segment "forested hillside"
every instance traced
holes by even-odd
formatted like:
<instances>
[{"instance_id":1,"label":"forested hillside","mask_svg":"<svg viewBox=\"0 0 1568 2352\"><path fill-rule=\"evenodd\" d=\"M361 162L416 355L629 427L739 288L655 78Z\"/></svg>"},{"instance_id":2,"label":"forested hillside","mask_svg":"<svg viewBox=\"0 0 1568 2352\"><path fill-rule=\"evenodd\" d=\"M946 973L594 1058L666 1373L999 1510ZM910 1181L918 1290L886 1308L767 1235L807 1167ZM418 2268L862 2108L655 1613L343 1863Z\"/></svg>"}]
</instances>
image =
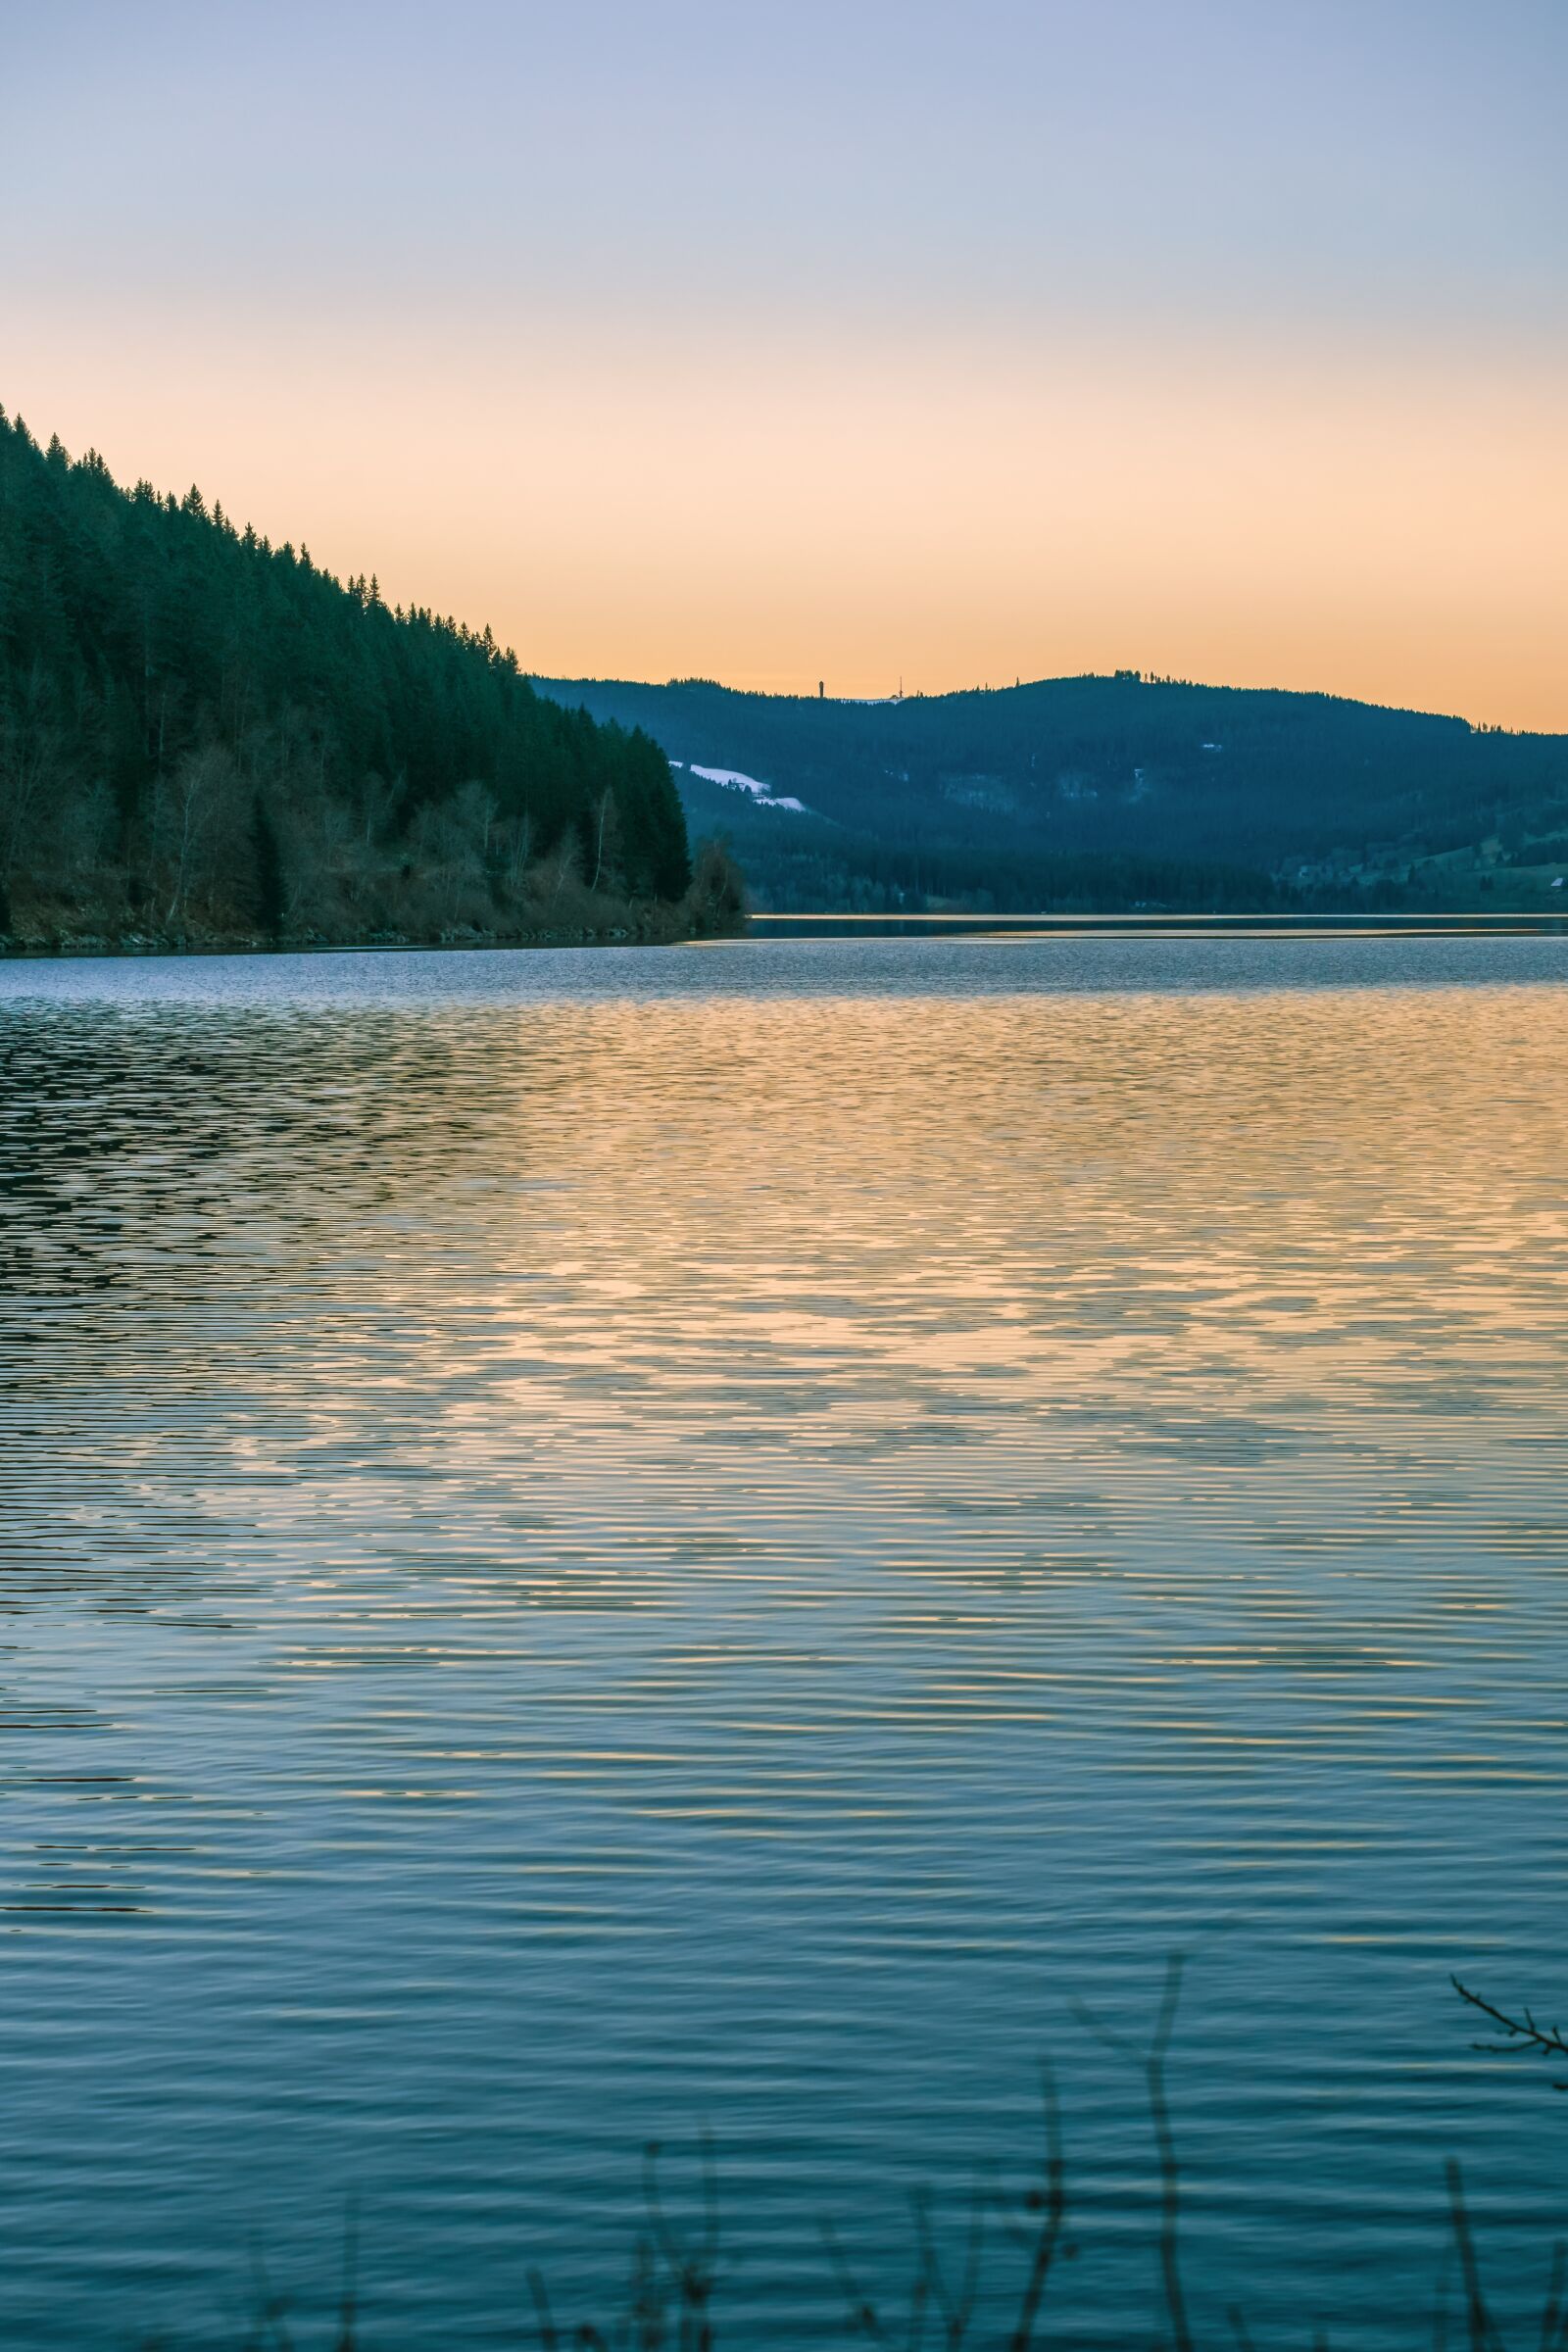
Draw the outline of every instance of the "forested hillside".
<instances>
[{"instance_id":1,"label":"forested hillside","mask_svg":"<svg viewBox=\"0 0 1568 2352\"><path fill-rule=\"evenodd\" d=\"M1551 888L1568 867L1568 737L1516 735L1319 695L1202 687L1124 672L874 704L735 693L699 679L655 686L603 681L538 682L542 691L656 735L674 762L690 821L726 828L761 905L788 908L959 904L985 907L1562 906L1568 890Z\"/></svg>"},{"instance_id":2,"label":"forested hillside","mask_svg":"<svg viewBox=\"0 0 1568 2352\"><path fill-rule=\"evenodd\" d=\"M74 461L0 414L0 931L16 944L614 936L671 936L732 917L732 895L709 859L695 902L682 808L663 754L648 736L536 696L510 651L425 610L388 610L373 580L338 581L292 545L272 546L190 491L180 502L143 483L122 491L94 453Z\"/></svg>"}]
</instances>

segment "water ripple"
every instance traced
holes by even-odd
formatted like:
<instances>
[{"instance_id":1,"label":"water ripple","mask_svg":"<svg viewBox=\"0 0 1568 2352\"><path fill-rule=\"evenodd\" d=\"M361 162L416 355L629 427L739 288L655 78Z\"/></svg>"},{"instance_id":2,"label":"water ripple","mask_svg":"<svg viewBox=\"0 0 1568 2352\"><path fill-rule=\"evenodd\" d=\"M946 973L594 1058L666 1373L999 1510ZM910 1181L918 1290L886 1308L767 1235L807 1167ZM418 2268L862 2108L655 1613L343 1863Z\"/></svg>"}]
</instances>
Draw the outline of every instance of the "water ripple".
<instances>
[{"instance_id":1,"label":"water ripple","mask_svg":"<svg viewBox=\"0 0 1568 2352\"><path fill-rule=\"evenodd\" d=\"M815 2223L832 2212L879 2287L905 2278L907 2190L1035 2162L1034 2056L1059 2060L1079 2211L1073 2340L1123 2346L1151 2329L1150 2156L1136 2082L1072 2022L1075 1997L1138 2032L1173 1946L1195 1954L1175 2073L1203 2325L1240 2298L1261 2342L1311 2319L1392 2347L1427 2303L1440 2246L1439 2156L1462 2149L1500 2276L1526 2304L1562 2201L1561 2125L1535 2083L1469 2049L1446 1971L1549 2001L1567 1928L1562 1495L1568 1464L1568 954L1560 941L1072 941L784 944L646 955L311 957L0 967L0 1784L4 1792L0 2310L18 2345L209 2331L243 2289L252 2235L309 2298L330 2293L344 2192L360 2192L376 2341L490 2345L515 2324L530 2260L587 2300L619 2276L638 2215L638 2142L715 2127L735 2255L729 2325L757 2344L796 2344L834 2316Z\"/></svg>"}]
</instances>

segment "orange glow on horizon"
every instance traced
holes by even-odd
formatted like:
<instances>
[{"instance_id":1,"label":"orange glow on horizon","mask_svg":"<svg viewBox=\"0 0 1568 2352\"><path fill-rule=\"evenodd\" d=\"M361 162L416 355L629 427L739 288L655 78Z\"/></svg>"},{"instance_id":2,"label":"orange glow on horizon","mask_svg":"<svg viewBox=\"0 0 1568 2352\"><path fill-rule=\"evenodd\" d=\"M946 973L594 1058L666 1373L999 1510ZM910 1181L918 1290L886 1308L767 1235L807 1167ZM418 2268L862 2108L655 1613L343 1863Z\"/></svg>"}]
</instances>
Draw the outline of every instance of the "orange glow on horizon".
<instances>
[{"instance_id":1,"label":"orange glow on horizon","mask_svg":"<svg viewBox=\"0 0 1568 2352\"><path fill-rule=\"evenodd\" d=\"M203 492L339 573L375 570L388 602L419 602L494 629L539 674L651 677L697 674L770 691L925 692L1122 666L1226 684L1308 688L1523 728L1568 730L1568 453L1564 370L1551 361L1435 370L1420 353L1260 360L1255 352L1082 339L1052 347L974 336L960 348L738 336L717 354L668 334L500 335L485 347L317 329L283 354L228 328L172 339L169 320L36 318L0 397L40 434L101 449L119 478Z\"/></svg>"}]
</instances>

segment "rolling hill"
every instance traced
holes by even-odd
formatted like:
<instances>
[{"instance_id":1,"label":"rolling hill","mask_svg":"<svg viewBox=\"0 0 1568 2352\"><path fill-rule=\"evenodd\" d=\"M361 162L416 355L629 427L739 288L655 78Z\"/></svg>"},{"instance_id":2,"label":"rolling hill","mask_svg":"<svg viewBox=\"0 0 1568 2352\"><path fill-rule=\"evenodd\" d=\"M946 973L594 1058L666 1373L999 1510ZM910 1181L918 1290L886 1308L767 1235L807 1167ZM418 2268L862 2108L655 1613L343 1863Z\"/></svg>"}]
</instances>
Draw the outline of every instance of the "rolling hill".
<instances>
[{"instance_id":1,"label":"rolling hill","mask_svg":"<svg viewBox=\"0 0 1568 2352\"><path fill-rule=\"evenodd\" d=\"M874 704L739 693L701 679L653 684L535 679L539 693L653 737L671 758L691 827L725 830L762 906L822 909L956 905L1020 907L1456 906L1551 907L1568 895L1551 887L1568 869L1568 738L1476 729L1463 721L1311 694L1208 687L1121 672Z\"/></svg>"}]
</instances>

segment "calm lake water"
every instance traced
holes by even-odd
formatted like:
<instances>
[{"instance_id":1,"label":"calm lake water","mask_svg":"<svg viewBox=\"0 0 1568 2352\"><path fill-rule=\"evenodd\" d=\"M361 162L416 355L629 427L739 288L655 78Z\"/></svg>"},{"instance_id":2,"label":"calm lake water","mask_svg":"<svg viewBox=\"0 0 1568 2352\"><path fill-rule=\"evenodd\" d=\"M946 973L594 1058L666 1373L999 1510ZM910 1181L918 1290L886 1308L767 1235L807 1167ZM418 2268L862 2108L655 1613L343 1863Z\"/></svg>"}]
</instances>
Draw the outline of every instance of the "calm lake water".
<instances>
[{"instance_id":1,"label":"calm lake water","mask_svg":"<svg viewBox=\"0 0 1568 2352\"><path fill-rule=\"evenodd\" d=\"M1065 940L758 944L691 950L0 965L4 1882L0 1882L0 2328L11 2346L211 2340L255 2302L253 2258L323 2344L352 2192L368 2334L385 2351L530 2343L525 2271L538 2262L570 2323L612 2311L642 2215L641 2143L664 2139L671 2221L698 2211L694 2135L711 2126L722 2208L721 2344L844 2341L818 2222L830 2217L866 2286L897 2307L912 2269L909 2193L929 2183L941 2242L960 2252L972 2182L1038 2171L1040 2058L1060 2082L1077 2253L1049 2290L1061 2341L1127 2347L1158 2333L1152 2151L1138 2072L1075 2012L1136 2041L1152 2024L1167 1953L1189 1956L1170 2082L1187 2180L1190 2292L1204 2342L1239 2302L1258 2344L1425 2344L1444 2252L1442 2158L1461 2154L1504 2313L1539 2307L1552 2236L1568 2223L1568 2108L1540 2068L1477 2055L1447 1975L1568 2011L1568 941ZM985 2265L1002 2310L1023 2259L1004 2235Z\"/></svg>"}]
</instances>

